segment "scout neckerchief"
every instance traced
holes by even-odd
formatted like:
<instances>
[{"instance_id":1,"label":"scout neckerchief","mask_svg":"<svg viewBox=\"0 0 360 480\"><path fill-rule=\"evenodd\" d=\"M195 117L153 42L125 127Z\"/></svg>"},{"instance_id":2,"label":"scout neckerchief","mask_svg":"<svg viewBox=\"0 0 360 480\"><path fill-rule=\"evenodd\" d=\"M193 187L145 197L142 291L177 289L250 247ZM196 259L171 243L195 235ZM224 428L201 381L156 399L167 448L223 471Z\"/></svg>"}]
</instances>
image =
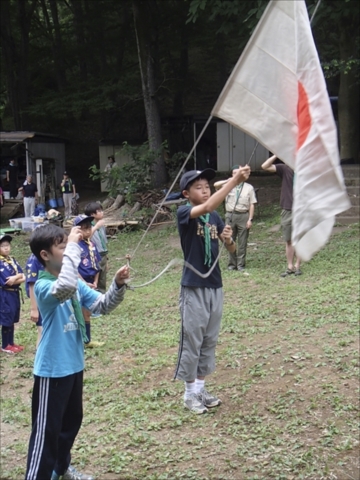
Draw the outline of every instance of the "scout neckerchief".
<instances>
[{"instance_id":1,"label":"scout neckerchief","mask_svg":"<svg viewBox=\"0 0 360 480\"><path fill-rule=\"evenodd\" d=\"M15 271L15 276L19 273L17 265L15 259L12 257L5 257L2 255L0 255L0 260L12 266ZM11 287L6 285L2 288L9 291L19 292L21 296L22 303L24 303L23 292L19 284L16 285Z\"/></svg>"},{"instance_id":2,"label":"scout neckerchief","mask_svg":"<svg viewBox=\"0 0 360 480\"><path fill-rule=\"evenodd\" d=\"M0 255L0 260L6 263L7 263L12 266L15 271L15 275L16 275L20 272L18 272L18 268L15 261L12 257L5 257L2 255Z\"/></svg>"},{"instance_id":3,"label":"scout neckerchief","mask_svg":"<svg viewBox=\"0 0 360 480\"><path fill-rule=\"evenodd\" d=\"M97 266L95 257L94 252L93 250L91 241L88 239L84 239L85 242L88 246L89 253L92 266L93 269L97 271L99 270Z\"/></svg>"},{"instance_id":4,"label":"scout neckerchief","mask_svg":"<svg viewBox=\"0 0 360 480\"><path fill-rule=\"evenodd\" d=\"M87 338L85 326L85 321L82 312L81 306L78 300L76 292L71 298L71 302L74 310L75 317L79 326L83 341L85 343L89 342L89 339ZM57 277L44 270L39 272L39 279L45 279L53 282L57 280Z\"/></svg>"},{"instance_id":5,"label":"scout neckerchief","mask_svg":"<svg viewBox=\"0 0 360 480\"><path fill-rule=\"evenodd\" d=\"M241 194L244 184L244 182L240 183L236 188L236 198L234 208L235 211L236 206Z\"/></svg>"},{"instance_id":6,"label":"scout neckerchief","mask_svg":"<svg viewBox=\"0 0 360 480\"><path fill-rule=\"evenodd\" d=\"M210 226L209 222L210 218L210 214L208 212L207 214L199 216L198 218L203 222L204 233L205 249L205 254L204 265L210 267L212 263L211 246ZM187 206L192 206L189 201L188 203L187 201Z\"/></svg>"}]
</instances>

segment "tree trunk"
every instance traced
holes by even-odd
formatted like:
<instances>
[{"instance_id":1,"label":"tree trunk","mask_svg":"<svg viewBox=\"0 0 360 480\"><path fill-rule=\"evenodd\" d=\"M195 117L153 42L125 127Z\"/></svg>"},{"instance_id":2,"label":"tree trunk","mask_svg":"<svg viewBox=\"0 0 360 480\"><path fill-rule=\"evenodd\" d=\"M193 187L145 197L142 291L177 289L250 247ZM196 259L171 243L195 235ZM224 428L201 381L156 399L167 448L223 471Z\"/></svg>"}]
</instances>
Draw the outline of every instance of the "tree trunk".
<instances>
[{"instance_id":1,"label":"tree trunk","mask_svg":"<svg viewBox=\"0 0 360 480\"><path fill-rule=\"evenodd\" d=\"M160 116L156 94L154 60L152 54L152 35L151 31L152 25L150 19L151 7L156 5L154 0L140 1L142 0L133 0L133 12L140 70L146 120L149 145L151 150L160 152L162 147L162 137ZM153 180L155 186L160 187L166 182L167 178L164 157L160 154L154 165Z\"/></svg>"},{"instance_id":2,"label":"tree trunk","mask_svg":"<svg viewBox=\"0 0 360 480\"><path fill-rule=\"evenodd\" d=\"M35 9L37 0L33 0L30 2L24 2L24 0L18 0L18 21L20 28L20 42L19 63L17 67L17 71L19 91L18 93L19 97L19 101L21 121L21 129L27 130L31 128L27 111L29 103L29 71L28 67L29 59L29 34L31 26L32 17Z\"/></svg>"},{"instance_id":3,"label":"tree trunk","mask_svg":"<svg viewBox=\"0 0 360 480\"><path fill-rule=\"evenodd\" d=\"M85 33L84 22L85 21L84 16L82 4L81 0L72 0L73 18L75 35L78 49L78 57L80 77L80 81L87 83L88 71L86 57L86 49Z\"/></svg>"},{"instance_id":4,"label":"tree trunk","mask_svg":"<svg viewBox=\"0 0 360 480\"><path fill-rule=\"evenodd\" d=\"M359 88L353 67L348 73L340 72L340 82L338 104L339 129L340 133L340 159L359 162ZM349 22L347 20L340 22L340 60L346 62L352 57L356 58L356 43L354 40L356 37L356 28L349 28Z\"/></svg>"},{"instance_id":5,"label":"tree trunk","mask_svg":"<svg viewBox=\"0 0 360 480\"><path fill-rule=\"evenodd\" d=\"M57 81L59 90L62 91L66 86L66 69L61 34L61 30L59 22L57 4L56 0L50 0L50 8L54 26L54 36L53 43L54 59L56 70Z\"/></svg>"},{"instance_id":6,"label":"tree trunk","mask_svg":"<svg viewBox=\"0 0 360 480\"><path fill-rule=\"evenodd\" d=\"M14 39L12 34L10 16L10 0L0 0L0 14L1 30L2 48L5 61L6 80L9 103L12 114L15 129L17 130L21 128L21 123L17 81L17 77L15 69L18 59L18 55L16 49Z\"/></svg>"}]
</instances>

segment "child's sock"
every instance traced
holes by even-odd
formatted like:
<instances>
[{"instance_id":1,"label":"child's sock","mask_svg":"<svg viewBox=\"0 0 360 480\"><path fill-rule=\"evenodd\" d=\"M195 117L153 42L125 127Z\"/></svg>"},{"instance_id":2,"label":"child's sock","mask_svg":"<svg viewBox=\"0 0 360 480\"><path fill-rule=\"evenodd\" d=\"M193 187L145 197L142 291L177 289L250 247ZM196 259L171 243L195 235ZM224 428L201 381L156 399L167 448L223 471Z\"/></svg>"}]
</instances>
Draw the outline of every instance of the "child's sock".
<instances>
[{"instance_id":1,"label":"child's sock","mask_svg":"<svg viewBox=\"0 0 360 480\"><path fill-rule=\"evenodd\" d=\"M201 380L197 379L195 381L195 393L199 393L205 386L205 380Z\"/></svg>"},{"instance_id":2,"label":"child's sock","mask_svg":"<svg viewBox=\"0 0 360 480\"><path fill-rule=\"evenodd\" d=\"M91 342L91 324L87 322L85 324L86 333L89 343Z\"/></svg>"},{"instance_id":3,"label":"child's sock","mask_svg":"<svg viewBox=\"0 0 360 480\"><path fill-rule=\"evenodd\" d=\"M185 400L189 398L191 395L195 393L195 382L185 382L185 389L184 398Z\"/></svg>"},{"instance_id":4,"label":"child's sock","mask_svg":"<svg viewBox=\"0 0 360 480\"><path fill-rule=\"evenodd\" d=\"M7 347L9 344L9 328L4 326L3 325L1 330L2 340L2 347L3 349Z\"/></svg>"},{"instance_id":5,"label":"child's sock","mask_svg":"<svg viewBox=\"0 0 360 480\"><path fill-rule=\"evenodd\" d=\"M13 324L10 328L9 326L9 343L10 345L14 345L14 326Z\"/></svg>"}]
</instances>

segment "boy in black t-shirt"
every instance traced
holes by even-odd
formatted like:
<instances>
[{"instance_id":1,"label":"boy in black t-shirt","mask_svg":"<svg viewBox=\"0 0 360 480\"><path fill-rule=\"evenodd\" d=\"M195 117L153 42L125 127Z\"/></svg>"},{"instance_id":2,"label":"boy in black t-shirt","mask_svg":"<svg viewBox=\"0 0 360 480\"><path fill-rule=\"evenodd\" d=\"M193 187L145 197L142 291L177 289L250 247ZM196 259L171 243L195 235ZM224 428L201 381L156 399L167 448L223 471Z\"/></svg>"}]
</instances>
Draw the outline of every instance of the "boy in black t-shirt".
<instances>
[{"instance_id":1,"label":"boy in black t-shirt","mask_svg":"<svg viewBox=\"0 0 360 480\"><path fill-rule=\"evenodd\" d=\"M221 274L218 262L208 277L204 278L195 273L185 265L183 271L179 304L182 322L178 361L175 377L185 382L184 406L196 414L206 413L208 408L220 405L221 401L205 389L205 376L213 372L215 368L215 351L221 322L223 299ZM232 231L229 225L225 226L215 209L222 203L229 192L240 183L246 181L250 173L250 167L240 168L237 172L222 189L211 196L209 181L215 177L215 171L211 169L200 171L191 171L184 173L180 181L180 188L184 197L188 199L187 205L179 207L177 214L178 227L184 259L202 274L207 274L211 269L218 255L218 239L224 242L228 251L233 253L237 247L231 237Z\"/></svg>"}]
</instances>

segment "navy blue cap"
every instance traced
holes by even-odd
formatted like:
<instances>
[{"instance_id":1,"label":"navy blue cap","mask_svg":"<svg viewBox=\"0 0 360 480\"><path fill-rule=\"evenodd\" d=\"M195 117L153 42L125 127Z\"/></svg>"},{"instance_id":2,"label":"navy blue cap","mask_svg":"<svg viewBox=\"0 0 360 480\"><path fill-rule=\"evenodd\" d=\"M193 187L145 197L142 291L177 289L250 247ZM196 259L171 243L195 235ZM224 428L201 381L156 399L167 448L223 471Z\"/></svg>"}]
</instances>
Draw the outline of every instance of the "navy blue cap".
<instances>
[{"instance_id":1,"label":"navy blue cap","mask_svg":"<svg viewBox=\"0 0 360 480\"><path fill-rule=\"evenodd\" d=\"M180 181L180 189L181 191L186 190L187 185L198 178L203 178L208 180L212 180L216 175L216 171L212 169L206 169L202 171L196 170L192 170L184 173L181 178Z\"/></svg>"},{"instance_id":2,"label":"navy blue cap","mask_svg":"<svg viewBox=\"0 0 360 480\"><path fill-rule=\"evenodd\" d=\"M83 223L87 222L90 223L94 220L92 216L88 216L84 214L80 214L82 215L79 215L74 219L73 224L74 226L78 226Z\"/></svg>"}]
</instances>

